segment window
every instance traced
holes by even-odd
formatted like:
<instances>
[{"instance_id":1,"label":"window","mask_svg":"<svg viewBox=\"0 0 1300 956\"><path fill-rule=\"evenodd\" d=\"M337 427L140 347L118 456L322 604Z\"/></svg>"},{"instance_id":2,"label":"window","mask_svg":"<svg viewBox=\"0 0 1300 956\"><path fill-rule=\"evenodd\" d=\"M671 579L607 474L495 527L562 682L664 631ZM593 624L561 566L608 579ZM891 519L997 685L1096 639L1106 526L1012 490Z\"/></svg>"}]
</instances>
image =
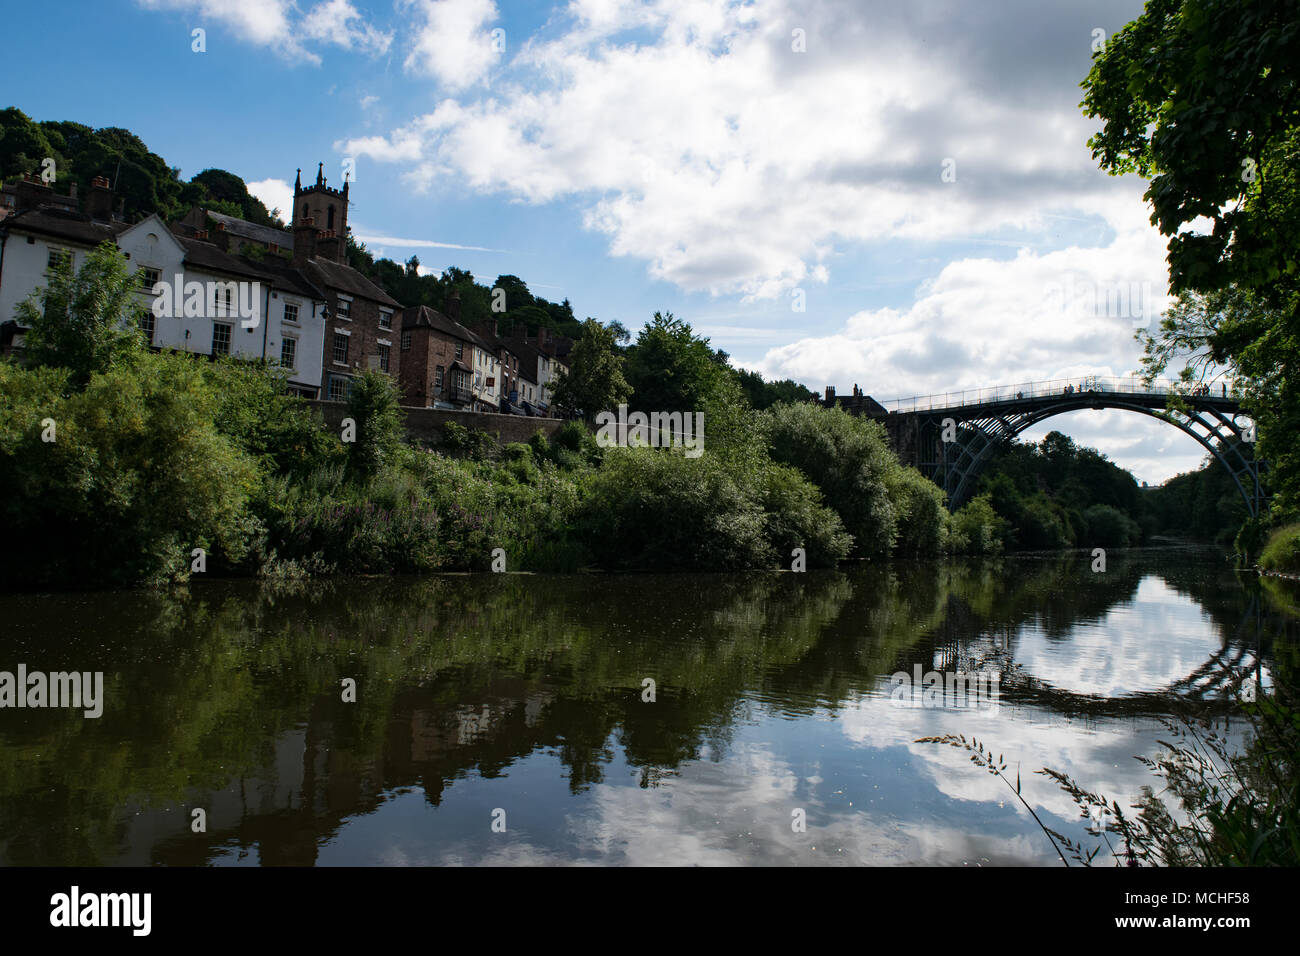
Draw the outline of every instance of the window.
<instances>
[{"instance_id":1,"label":"window","mask_svg":"<svg viewBox=\"0 0 1300 956\"><path fill-rule=\"evenodd\" d=\"M475 373L474 380L474 388L477 390L482 388L482 377L481 373Z\"/></svg>"},{"instance_id":2,"label":"window","mask_svg":"<svg viewBox=\"0 0 1300 956\"><path fill-rule=\"evenodd\" d=\"M215 322L213 326L213 332L211 350L211 355L230 355L230 349L232 324Z\"/></svg>"},{"instance_id":3,"label":"window","mask_svg":"<svg viewBox=\"0 0 1300 956\"><path fill-rule=\"evenodd\" d=\"M392 330L392 312L387 310L381 310L379 321L379 328L383 330Z\"/></svg>"},{"instance_id":4,"label":"window","mask_svg":"<svg viewBox=\"0 0 1300 956\"><path fill-rule=\"evenodd\" d=\"M341 376L332 376L329 381L327 394L330 401L343 401L347 399L349 388L349 378Z\"/></svg>"},{"instance_id":5,"label":"window","mask_svg":"<svg viewBox=\"0 0 1300 956\"><path fill-rule=\"evenodd\" d=\"M401 336L400 345L401 351L405 352L410 350L411 346L411 332L403 332Z\"/></svg>"},{"instance_id":6,"label":"window","mask_svg":"<svg viewBox=\"0 0 1300 956\"><path fill-rule=\"evenodd\" d=\"M213 314L222 317L234 315L233 283L222 283L218 282L209 285Z\"/></svg>"},{"instance_id":7,"label":"window","mask_svg":"<svg viewBox=\"0 0 1300 956\"><path fill-rule=\"evenodd\" d=\"M463 343L458 341L455 347L455 356L457 360L463 359Z\"/></svg>"},{"instance_id":8,"label":"window","mask_svg":"<svg viewBox=\"0 0 1300 956\"><path fill-rule=\"evenodd\" d=\"M154 287L160 280L161 275L160 270L148 267L143 267L137 271L138 281L140 290L148 293L152 293Z\"/></svg>"},{"instance_id":9,"label":"window","mask_svg":"<svg viewBox=\"0 0 1300 956\"><path fill-rule=\"evenodd\" d=\"M338 300L337 311L337 317L345 319L351 319L351 300L340 296Z\"/></svg>"},{"instance_id":10,"label":"window","mask_svg":"<svg viewBox=\"0 0 1300 956\"><path fill-rule=\"evenodd\" d=\"M284 315L283 319L285 322L298 323L299 306L296 304L286 302L284 306Z\"/></svg>"},{"instance_id":11,"label":"window","mask_svg":"<svg viewBox=\"0 0 1300 956\"><path fill-rule=\"evenodd\" d=\"M284 337L281 342L281 351L280 362L281 366L291 369L295 368L297 339L290 337Z\"/></svg>"},{"instance_id":12,"label":"window","mask_svg":"<svg viewBox=\"0 0 1300 956\"><path fill-rule=\"evenodd\" d=\"M139 319L139 325L141 330L144 335L146 344L152 346L155 329L155 317L152 311L150 310L142 313Z\"/></svg>"},{"instance_id":13,"label":"window","mask_svg":"<svg viewBox=\"0 0 1300 956\"><path fill-rule=\"evenodd\" d=\"M349 337L343 333L336 331L334 335L333 350L333 359L335 363L346 365L348 361L349 345Z\"/></svg>"},{"instance_id":14,"label":"window","mask_svg":"<svg viewBox=\"0 0 1300 956\"><path fill-rule=\"evenodd\" d=\"M389 371L390 346L385 344L377 345L380 370L386 373Z\"/></svg>"},{"instance_id":15,"label":"window","mask_svg":"<svg viewBox=\"0 0 1300 956\"><path fill-rule=\"evenodd\" d=\"M436 367L435 378L435 388L441 390L443 386L443 379L444 371L443 366L440 365Z\"/></svg>"},{"instance_id":16,"label":"window","mask_svg":"<svg viewBox=\"0 0 1300 956\"><path fill-rule=\"evenodd\" d=\"M61 268L71 269L73 262L73 254L71 250L55 247L51 247L49 250L47 266L49 271L55 271Z\"/></svg>"}]
</instances>

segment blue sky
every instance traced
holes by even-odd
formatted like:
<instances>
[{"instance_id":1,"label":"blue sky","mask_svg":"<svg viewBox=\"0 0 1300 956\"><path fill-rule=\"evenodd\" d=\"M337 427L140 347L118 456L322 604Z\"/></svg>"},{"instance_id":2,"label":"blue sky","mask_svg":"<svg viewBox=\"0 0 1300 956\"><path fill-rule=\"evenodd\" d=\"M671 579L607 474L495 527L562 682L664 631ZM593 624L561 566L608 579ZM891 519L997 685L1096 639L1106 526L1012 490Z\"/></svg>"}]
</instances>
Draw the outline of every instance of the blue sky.
<instances>
[{"instance_id":1,"label":"blue sky","mask_svg":"<svg viewBox=\"0 0 1300 956\"><path fill-rule=\"evenodd\" d=\"M948 0L575 0L551 4L494 0L49 0L36 12L9 11L2 99L34 117L129 128L187 177L209 166L236 172L270 205L282 205L296 168L339 184L345 159L354 165L350 225L373 251L435 271L456 264L486 281L513 272L546 298L570 298L576 313L637 328L656 310L672 310L746 366L820 388L858 385L881 399L949 389L1136 370L1139 354L1132 329L1152 322L1165 302L1164 246L1141 199L1144 183L1098 172L1085 143L1094 126L1077 108L1093 48L1140 11L1140 0L1071 3L1013 0L990 5ZM1201 449L1173 429L1124 413L1087 412L1050 421L1153 482L1199 465ZM194 29L205 30L205 52L192 50Z\"/></svg>"}]
</instances>

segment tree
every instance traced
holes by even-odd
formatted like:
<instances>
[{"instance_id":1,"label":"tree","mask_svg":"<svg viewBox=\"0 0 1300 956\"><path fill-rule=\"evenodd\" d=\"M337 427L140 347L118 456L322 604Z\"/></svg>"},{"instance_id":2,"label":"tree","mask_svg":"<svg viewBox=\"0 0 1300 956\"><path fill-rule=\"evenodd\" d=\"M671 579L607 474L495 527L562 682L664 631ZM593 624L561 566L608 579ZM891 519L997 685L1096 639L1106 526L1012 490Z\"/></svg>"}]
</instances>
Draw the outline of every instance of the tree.
<instances>
[{"instance_id":1,"label":"tree","mask_svg":"<svg viewBox=\"0 0 1300 956\"><path fill-rule=\"evenodd\" d=\"M347 403L347 416L353 419L356 429L355 440L348 444L348 469L350 476L363 482L372 478L400 447L403 433L398 389L393 379L387 374L373 370L367 370L354 378Z\"/></svg>"},{"instance_id":2,"label":"tree","mask_svg":"<svg viewBox=\"0 0 1300 956\"><path fill-rule=\"evenodd\" d=\"M656 312L651 321L641 330L636 343L628 351L628 380L641 409L661 411L696 411L717 395L734 374L724 361L719 362L707 338L696 336L688 323L668 313Z\"/></svg>"},{"instance_id":3,"label":"tree","mask_svg":"<svg viewBox=\"0 0 1300 956\"><path fill-rule=\"evenodd\" d=\"M1144 344L1143 370L1150 380L1181 361L1180 377L1190 385L1226 371L1243 379L1246 409L1258 423L1261 456L1271 458L1270 485L1276 493L1275 518L1300 510L1300 456L1292 449L1300 414L1300 33L1293 0L1149 0L1143 14L1114 36L1098 54L1085 82L1084 111L1103 120L1103 129L1090 140L1094 157L1110 174L1136 173L1150 180L1145 197L1154 208L1152 220L1167 237L1170 286L1180 297L1155 331L1137 333ZM1201 216L1211 224L1208 232L1194 228Z\"/></svg>"},{"instance_id":4,"label":"tree","mask_svg":"<svg viewBox=\"0 0 1300 956\"><path fill-rule=\"evenodd\" d=\"M70 386L78 390L84 387L94 373L107 371L112 366L139 353L144 345L138 322L145 310L136 296L137 280L128 270L126 259L114 243L106 241L93 250L75 276L65 259L51 271L49 284L36 290L15 309L19 322L29 328L24 340L26 359L33 364L70 369Z\"/></svg>"},{"instance_id":5,"label":"tree","mask_svg":"<svg viewBox=\"0 0 1300 956\"><path fill-rule=\"evenodd\" d=\"M1285 279L1280 299L1294 297L1297 266L1297 228L1300 224L1299 162L1300 26L1293 0L1149 0L1142 14L1105 43L1083 85L1087 92L1082 104L1088 116L1103 119L1103 129L1090 140L1094 158L1111 174L1137 173L1150 181L1145 197L1154 207L1152 220L1169 239L1170 284L1174 290L1216 291L1231 284L1258 289ZM1202 216L1213 224L1209 234L1183 231Z\"/></svg>"},{"instance_id":6,"label":"tree","mask_svg":"<svg viewBox=\"0 0 1300 956\"><path fill-rule=\"evenodd\" d=\"M581 337L571 351L568 371L561 369L552 388L553 403L557 406L581 412L589 423L594 421L595 415L601 411L610 409L627 399L632 391L623 373L623 358L616 352L614 334L595 319L589 318L583 324Z\"/></svg>"}]
</instances>

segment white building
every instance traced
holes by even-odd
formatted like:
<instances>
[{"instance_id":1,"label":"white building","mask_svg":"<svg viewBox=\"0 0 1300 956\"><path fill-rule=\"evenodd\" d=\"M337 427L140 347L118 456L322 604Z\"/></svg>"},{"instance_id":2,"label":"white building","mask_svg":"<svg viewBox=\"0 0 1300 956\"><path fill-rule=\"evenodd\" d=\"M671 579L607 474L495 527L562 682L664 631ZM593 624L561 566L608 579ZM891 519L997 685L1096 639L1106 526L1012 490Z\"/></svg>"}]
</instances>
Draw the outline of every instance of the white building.
<instances>
[{"instance_id":1,"label":"white building","mask_svg":"<svg viewBox=\"0 0 1300 956\"><path fill-rule=\"evenodd\" d=\"M230 254L200 231L194 238L175 236L156 214L130 226L111 217L111 195L104 180L94 182L84 214L40 202L48 187L28 181L20 184L15 211L0 222L0 323L10 323L7 350L21 348L22 330L14 321L17 305L47 283L51 268L62 259L78 270L91 250L106 239L117 243L138 279L141 303L147 310L140 324L150 346L213 356L228 355L278 364L287 369L289 388L308 397L317 397L323 372L326 294L285 258L270 252L255 258Z\"/></svg>"}]
</instances>

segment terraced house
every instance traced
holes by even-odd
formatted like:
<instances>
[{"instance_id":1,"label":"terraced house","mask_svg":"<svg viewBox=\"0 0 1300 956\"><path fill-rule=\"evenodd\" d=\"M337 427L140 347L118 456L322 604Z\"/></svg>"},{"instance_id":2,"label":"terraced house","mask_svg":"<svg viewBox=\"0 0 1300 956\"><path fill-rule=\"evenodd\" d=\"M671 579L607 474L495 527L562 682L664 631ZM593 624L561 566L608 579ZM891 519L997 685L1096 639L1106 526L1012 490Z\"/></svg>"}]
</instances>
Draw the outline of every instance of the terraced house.
<instances>
[{"instance_id":1,"label":"terraced house","mask_svg":"<svg viewBox=\"0 0 1300 956\"><path fill-rule=\"evenodd\" d=\"M407 309L345 261L350 183L336 189L328 187L321 164L315 182L304 187L297 171L290 230L261 225L197 205L180 220L166 225L156 214L130 226L122 220L107 179L96 178L84 198L74 188L64 196L32 176L3 189L0 224L0 351L21 349L23 330L15 319L15 307L48 281L51 269L62 262L79 269L90 250L105 240L116 242L137 274L142 305L148 308L141 325L151 347L269 361L288 369L288 386L303 397L346 400L354 376L365 368L386 372L399 382L407 406L537 415L549 415L549 387L572 342L542 329L534 339L518 326L509 338L499 335L494 322L470 329L461 323L459 295L453 294L444 313L424 305Z\"/></svg>"}]
</instances>

